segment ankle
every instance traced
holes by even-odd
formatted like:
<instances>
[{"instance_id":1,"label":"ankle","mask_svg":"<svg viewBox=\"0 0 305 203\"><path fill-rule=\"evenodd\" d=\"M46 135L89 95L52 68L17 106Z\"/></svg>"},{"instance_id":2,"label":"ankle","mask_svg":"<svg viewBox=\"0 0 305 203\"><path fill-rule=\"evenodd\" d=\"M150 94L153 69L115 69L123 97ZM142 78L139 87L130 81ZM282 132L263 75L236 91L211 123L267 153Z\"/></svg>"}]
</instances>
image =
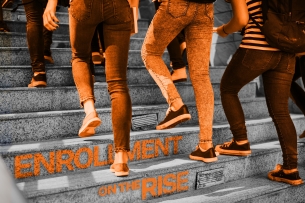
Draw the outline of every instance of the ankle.
<instances>
[{"instance_id":1,"label":"ankle","mask_svg":"<svg viewBox=\"0 0 305 203\"><path fill-rule=\"evenodd\" d=\"M286 174L297 172L299 170L296 168L294 169L283 169L283 172Z\"/></svg>"},{"instance_id":2,"label":"ankle","mask_svg":"<svg viewBox=\"0 0 305 203\"><path fill-rule=\"evenodd\" d=\"M206 151L211 148L213 147L213 146L212 142L207 142L205 143L199 143L200 150L202 151Z\"/></svg>"},{"instance_id":3,"label":"ankle","mask_svg":"<svg viewBox=\"0 0 305 203\"><path fill-rule=\"evenodd\" d=\"M115 158L114 162L115 164L120 163L126 163L127 165L128 161L128 152L126 151L120 151L115 153Z\"/></svg>"},{"instance_id":4,"label":"ankle","mask_svg":"<svg viewBox=\"0 0 305 203\"><path fill-rule=\"evenodd\" d=\"M236 141L235 139L235 141L238 145L242 145L248 143L250 141L246 140L242 140Z\"/></svg>"},{"instance_id":5,"label":"ankle","mask_svg":"<svg viewBox=\"0 0 305 203\"><path fill-rule=\"evenodd\" d=\"M180 99L176 99L172 104L171 102L170 108L172 111L176 111L180 109L184 104L182 100L183 99L178 98Z\"/></svg>"},{"instance_id":6,"label":"ankle","mask_svg":"<svg viewBox=\"0 0 305 203\"><path fill-rule=\"evenodd\" d=\"M94 102L94 100L93 99L89 99L83 102L84 110L86 114L87 115L88 115L93 112L95 111Z\"/></svg>"}]
</instances>

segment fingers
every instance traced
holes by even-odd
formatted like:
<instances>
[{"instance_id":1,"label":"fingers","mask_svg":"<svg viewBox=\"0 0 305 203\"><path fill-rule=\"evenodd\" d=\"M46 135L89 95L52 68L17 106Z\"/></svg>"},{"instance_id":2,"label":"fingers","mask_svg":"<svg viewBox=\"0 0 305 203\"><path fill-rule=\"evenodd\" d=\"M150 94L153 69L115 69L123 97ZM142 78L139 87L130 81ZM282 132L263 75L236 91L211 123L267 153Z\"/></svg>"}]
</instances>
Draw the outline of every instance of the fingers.
<instances>
[{"instance_id":1,"label":"fingers","mask_svg":"<svg viewBox=\"0 0 305 203\"><path fill-rule=\"evenodd\" d=\"M48 30L53 31L55 30L60 26L58 25L59 21L55 15L55 12L49 11L46 10L43 15L43 21L44 25Z\"/></svg>"}]
</instances>

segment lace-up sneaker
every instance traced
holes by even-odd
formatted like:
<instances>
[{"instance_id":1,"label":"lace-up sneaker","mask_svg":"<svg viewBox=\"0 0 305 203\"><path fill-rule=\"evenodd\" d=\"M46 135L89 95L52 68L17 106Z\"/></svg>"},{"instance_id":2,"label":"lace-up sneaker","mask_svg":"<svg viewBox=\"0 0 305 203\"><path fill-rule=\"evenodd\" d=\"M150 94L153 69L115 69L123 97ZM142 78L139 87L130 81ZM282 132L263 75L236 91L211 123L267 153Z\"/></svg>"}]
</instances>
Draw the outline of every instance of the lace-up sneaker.
<instances>
[{"instance_id":1,"label":"lace-up sneaker","mask_svg":"<svg viewBox=\"0 0 305 203\"><path fill-rule=\"evenodd\" d=\"M229 155L246 156L252 153L251 152L251 151L249 142L244 144L240 145L237 144L233 138L232 141L228 142L225 143L221 145L217 145L215 148L215 150L221 154Z\"/></svg>"},{"instance_id":2,"label":"lace-up sneaker","mask_svg":"<svg viewBox=\"0 0 305 203\"><path fill-rule=\"evenodd\" d=\"M47 86L46 79L46 72L35 72L30 83L29 85L28 83L28 87L45 87Z\"/></svg>"},{"instance_id":3,"label":"lace-up sneaker","mask_svg":"<svg viewBox=\"0 0 305 203\"><path fill-rule=\"evenodd\" d=\"M286 174L283 170L282 165L278 164L277 164L274 170L273 170L268 173L268 178L271 180L279 182L284 182L293 185L299 185L303 183L303 180L300 178L299 173L300 172L296 171L291 173Z\"/></svg>"},{"instance_id":4,"label":"lace-up sneaker","mask_svg":"<svg viewBox=\"0 0 305 203\"><path fill-rule=\"evenodd\" d=\"M218 160L217 156L213 147L203 152L203 150L202 152L200 148L197 144L196 150L194 151L189 155L190 159L195 160L197 160L205 162L214 162Z\"/></svg>"},{"instance_id":5,"label":"lace-up sneaker","mask_svg":"<svg viewBox=\"0 0 305 203\"><path fill-rule=\"evenodd\" d=\"M172 128L179 124L180 123L188 120L192 117L191 116L189 113L188 109L186 105L183 105L179 110L175 111L173 111L169 108L166 114L166 115L165 119L156 126L156 129L159 130Z\"/></svg>"},{"instance_id":6,"label":"lace-up sneaker","mask_svg":"<svg viewBox=\"0 0 305 203\"><path fill-rule=\"evenodd\" d=\"M128 176L129 174L129 169L127 164L125 163L120 163L116 164L112 164L110 167L110 171L114 173L115 173L115 175L119 177L124 176Z\"/></svg>"},{"instance_id":7,"label":"lace-up sneaker","mask_svg":"<svg viewBox=\"0 0 305 203\"><path fill-rule=\"evenodd\" d=\"M0 21L0 32L10 32L10 30L7 25L4 21Z\"/></svg>"},{"instance_id":8,"label":"lace-up sneaker","mask_svg":"<svg viewBox=\"0 0 305 203\"><path fill-rule=\"evenodd\" d=\"M84 118L83 123L79 131L79 136L82 137L86 137L91 136L95 134L95 128L99 126L101 124L101 120L98 116L97 112L95 111L93 111Z\"/></svg>"}]
</instances>

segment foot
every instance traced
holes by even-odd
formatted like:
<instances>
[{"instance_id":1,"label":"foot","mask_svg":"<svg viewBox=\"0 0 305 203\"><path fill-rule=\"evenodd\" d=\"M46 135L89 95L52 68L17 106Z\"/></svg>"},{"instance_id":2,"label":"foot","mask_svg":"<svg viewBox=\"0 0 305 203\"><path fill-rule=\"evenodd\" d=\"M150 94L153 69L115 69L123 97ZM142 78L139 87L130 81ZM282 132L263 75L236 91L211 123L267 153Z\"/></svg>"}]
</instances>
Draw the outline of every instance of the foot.
<instances>
[{"instance_id":1,"label":"foot","mask_svg":"<svg viewBox=\"0 0 305 203\"><path fill-rule=\"evenodd\" d=\"M7 25L4 21L0 21L0 32L10 32L10 30Z\"/></svg>"},{"instance_id":2,"label":"foot","mask_svg":"<svg viewBox=\"0 0 305 203\"><path fill-rule=\"evenodd\" d=\"M184 122L191 119L191 115L189 113L188 109L186 105L183 105L179 110L175 111L174 111L169 108L169 110L167 111L165 119L156 126L156 128L157 130L168 129L172 128L179 124L179 123Z\"/></svg>"},{"instance_id":3,"label":"foot","mask_svg":"<svg viewBox=\"0 0 305 203\"><path fill-rule=\"evenodd\" d=\"M46 72L34 72L34 74L30 83L29 85L28 83L28 87L45 87L47 86L46 79Z\"/></svg>"},{"instance_id":4,"label":"foot","mask_svg":"<svg viewBox=\"0 0 305 203\"><path fill-rule=\"evenodd\" d=\"M213 147L208 149L209 150L204 151L198 146L197 146L195 151L194 151L189 155L190 159L195 160L197 160L205 162L214 162L218 160L217 156Z\"/></svg>"},{"instance_id":5,"label":"foot","mask_svg":"<svg viewBox=\"0 0 305 203\"><path fill-rule=\"evenodd\" d=\"M53 60L52 56L50 56L44 55L44 60L46 64L54 64L54 60Z\"/></svg>"},{"instance_id":6,"label":"foot","mask_svg":"<svg viewBox=\"0 0 305 203\"><path fill-rule=\"evenodd\" d=\"M304 138L305 136L305 131L303 131L303 133L298 137L300 138Z\"/></svg>"},{"instance_id":7,"label":"foot","mask_svg":"<svg viewBox=\"0 0 305 203\"><path fill-rule=\"evenodd\" d=\"M86 137L91 136L95 134L95 128L99 126L101 124L101 120L98 116L97 112L95 111L93 111L84 118L83 123L79 131L79 134L77 134L81 137Z\"/></svg>"},{"instance_id":8,"label":"foot","mask_svg":"<svg viewBox=\"0 0 305 203\"><path fill-rule=\"evenodd\" d=\"M129 169L127 164L125 163L115 163L110 166L110 171L114 173L116 173L114 174L118 177L127 176L129 175Z\"/></svg>"},{"instance_id":9,"label":"foot","mask_svg":"<svg viewBox=\"0 0 305 203\"><path fill-rule=\"evenodd\" d=\"M244 144L237 144L235 140L233 138L232 141L228 142L225 143L221 145L217 145L215 148L215 150L221 154L229 155L246 156L252 153L251 152L251 151L249 142L248 142Z\"/></svg>"},{"instance_id":10,"label":"foot","mask_svg":"<svg viewBox=\"0 0 305 203\"><path fill-rule=\"evenodd\" d=\"M283 170L282 165L278 164L277 165L274 170L273 170L268 173L268 177L269 179L274 181L287 183L293 185L299 185L303 183L303 180L300 178L299 173L300 172L296 171L291 173L285 173Z\"/></svg>"},{"instance_id":11,"label":"foot","mask_svg":"<svg viewBox=\"0 0 305 203\"><path fill-rule=\"evenodd\" d=\"M104 60L103 56L98 52L92 52L92 58L93 64L98 65L98 64L102 64Z\"/></svg>"},{"instance_id":12,"label":"foot","mask_svg":"<svg viewBox=\"0 0 305 203\"><path fill-rule=\"evenodd\" d=\"M183 68L176 69L172 69L174 70L171 72L172 81L175 83L188 81L187 80L186 68L184 66Z\"/></svg>"}]
</instances>

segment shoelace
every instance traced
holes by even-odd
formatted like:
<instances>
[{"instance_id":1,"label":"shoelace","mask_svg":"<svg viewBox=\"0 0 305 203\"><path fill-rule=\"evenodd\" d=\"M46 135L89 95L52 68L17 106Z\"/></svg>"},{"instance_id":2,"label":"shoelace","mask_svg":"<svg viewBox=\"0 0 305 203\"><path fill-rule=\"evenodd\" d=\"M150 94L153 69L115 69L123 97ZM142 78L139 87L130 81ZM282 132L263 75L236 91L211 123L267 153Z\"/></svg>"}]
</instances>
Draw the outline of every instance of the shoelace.
<instances>
[{"instance_id":1,"label":"shoelace","mask_svg":"<svg viewBox=\"0 0 305 203\"><path fill-rule=\"evenodd\" d=\"M223 143L222 147L229 147L234 141L234 139L231 140L231 141Z\"/></svg>"}]
</instances>

